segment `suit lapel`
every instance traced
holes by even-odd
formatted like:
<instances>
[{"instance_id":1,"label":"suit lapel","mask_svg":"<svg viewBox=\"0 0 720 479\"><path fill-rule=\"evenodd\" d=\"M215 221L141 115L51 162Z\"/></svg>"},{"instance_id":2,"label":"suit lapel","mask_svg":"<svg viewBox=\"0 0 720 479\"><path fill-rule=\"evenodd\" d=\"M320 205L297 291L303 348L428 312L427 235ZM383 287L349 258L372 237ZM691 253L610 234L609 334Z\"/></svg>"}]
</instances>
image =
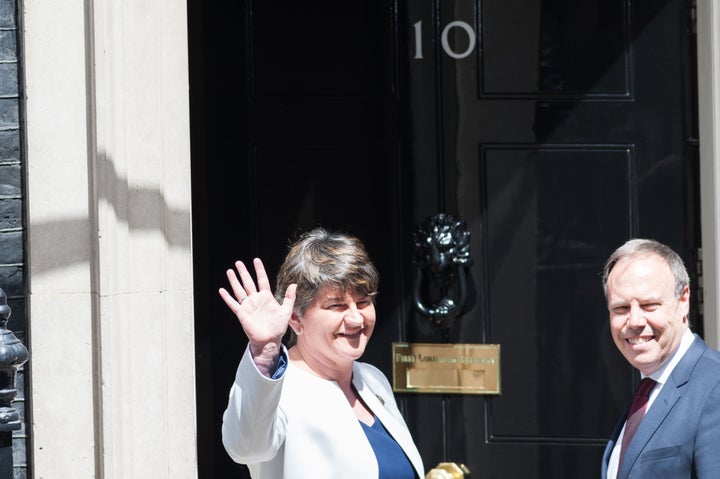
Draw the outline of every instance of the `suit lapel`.
<instances>
[{"instance_id":1,"label":"suit lapel","mask_svg":"<svg viewBox=\"0 0 720 479\"><path fill-rule=\"evenodd\" d=\"M678 392L678 388L670 380L663 388L640 424L634 436L625 453L623 465L618 478L626 478L630 470L649 441L681 396Z\"/></svg>"},{"instance_id":2,"label":"suit lapel","mask_svg":"<svg viewBox=\"0 0 720 479\"><path fill-rule=\"evenodd\" d=\"M384 406L384 402L381 398L371 391L363 381L359 381L355 383L359 395L377 418L383 424L387 430L405 450L405 445L402 441L404 434L404 429L397 421L387 410Z\"/></svg>"},{"instance_id":3,"label":"suit lapel","mask_svg":"<svg viewBox=\"0 0 720 479\"><path fill-rule=\"evenodd\" d=\"M696 335L695 340L675 368L640 424L632 441L625 452L624 463L618 475L618 479L624 479L628 477L630 470L650 440L682 395L682 387L688 382L695 365L708 346Z\"/></svg>"}]
</instances>

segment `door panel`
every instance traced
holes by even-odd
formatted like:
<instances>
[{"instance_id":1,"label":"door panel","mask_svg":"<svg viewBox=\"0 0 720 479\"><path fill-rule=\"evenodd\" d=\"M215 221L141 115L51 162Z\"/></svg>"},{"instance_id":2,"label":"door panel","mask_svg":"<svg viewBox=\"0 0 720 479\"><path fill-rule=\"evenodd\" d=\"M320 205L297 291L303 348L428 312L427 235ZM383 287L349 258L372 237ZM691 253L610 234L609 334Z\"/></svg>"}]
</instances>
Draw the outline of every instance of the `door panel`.
<instances>
[{"instance_id":1,"label":"door panel","mask_svg":"<svg viewBox=\"0 0 720 479\"><path fill-rule=\"evenodd\" d=\"M227 5L189 0L191 71L199 458L201 478L248 477L245 469L229 461L219 441L221 415L245 341L241 329L215 293L232 261L262 256L271 275L277 270L289 241L315 225L346 230L364 240L381 273L377 328L364 358L390 375L392 341L492 343L501 344L501 396L398 394L398 399L428 469L443 460L467 464L475 477L512 479L595 477L603 446L633 391L634 373L611 344L599 275L604 258L629 236L649 236L670 244L683 255L693 275L699 228L695 209L697 159L691 79L695 68L688 47L693 41L685 27L685 0L620 1L457 0L285 3L244 1ZM445 335L412 308L413 232L421 222L441 211L465 220L472 235L471 307Z\"/></svg>"},{"instance_id":2,"label":"door panel","mask_svg":"<svg viewBox=\"0 0 720 479\"><path fill-rule=\"evenodd\" d=\"M427 115L419 97L410 102L411 122L424 128L424 135L413 135L412 155L416 160L435 147L445 180L440 184L430 181L416 192L438 187L445 207L467 221L472 235L475 262L472 269L478 301L450 335L453 342L483 342L501 344L502 395L495 397L408 397L408 414L421 441L422 456L431 464L444 460L463 462L483 478L588 477L596 476L603 447L633 388L634 375L611 343L599 275L603 261L615 247L631 236L652 237L670 244L684 256L692 269L697 238L693 205L694 186L687 179L695 164L694 152L688 155L688 99L686 38L684 5L679 1L626 2L621 0L589 2L487 1L409 2L406 24L414 26L408 41L416 53L409 67L409 91L435 92L436 117ZM433 341L438 334L415 334L410 327L412 340ZM477 47L469 53L468 32L477 32ZM440 429L440 437L427 444L424 439Z\"/></svg>"}]
</instances>

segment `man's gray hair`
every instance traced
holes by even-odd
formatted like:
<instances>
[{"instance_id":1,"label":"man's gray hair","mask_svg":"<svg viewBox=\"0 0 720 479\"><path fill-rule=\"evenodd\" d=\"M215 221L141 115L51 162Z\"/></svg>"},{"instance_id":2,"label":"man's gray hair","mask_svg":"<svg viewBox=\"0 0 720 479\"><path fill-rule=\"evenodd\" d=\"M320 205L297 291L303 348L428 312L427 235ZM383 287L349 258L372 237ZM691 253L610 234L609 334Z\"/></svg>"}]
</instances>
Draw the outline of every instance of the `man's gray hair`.
<instances>
[{"instance_id":1,"label":"man's gray hair","mask_svg":"<svg viewBox=\"0 0 720 479\"><path fill-rule=\"evenodd\" d=\"M676 298L679 298L686 286L689 286L689 277L685 266L681 257L673 250L669 247L657 241L649 239L631 239L615 250L611 255L606 262L603 270L602 283L604 293L607 297L607 283L609 274L617 263L629 257L653 254L658 256L664 260L669 267L675 279L675 292Z\"/></svg>"}]
</instances>

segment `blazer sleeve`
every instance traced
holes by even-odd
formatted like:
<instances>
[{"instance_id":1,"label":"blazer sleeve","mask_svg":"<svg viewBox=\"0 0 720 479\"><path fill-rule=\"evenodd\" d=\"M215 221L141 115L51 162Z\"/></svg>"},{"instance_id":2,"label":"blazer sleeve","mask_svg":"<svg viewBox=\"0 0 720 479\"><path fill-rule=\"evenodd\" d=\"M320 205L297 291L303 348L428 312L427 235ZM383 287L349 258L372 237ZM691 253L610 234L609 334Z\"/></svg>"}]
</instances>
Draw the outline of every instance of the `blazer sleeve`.
<instances>
[{"instance_id":1,"label":"blazer sleeve","mask_svg":"<svg viewBox=\"0 0 720 479\"><path fill-rule=\"evenodd\" d=\"M244 464L251 464L268 461L273 458L284 442L286 429L286 418L279 405L284 380L284 376L278 379L270 379L260 373L253 361L247 347L236 372L235 379L230 391L228 405L223 415L222 434L222 442L229 456L236 462Z\"/></svg>"},{"instance_id":2,"label":"blazer sleeve","mask_svg":"<svg viewBox=\"0 0 720 479\"><path fill-rule=\"evenodd\" d=\"M702 408L700 415L693 460L698 479L702 479L717 478L720 470L720 382L717 382L708 396Z\"/></svg>"}]
</instances>

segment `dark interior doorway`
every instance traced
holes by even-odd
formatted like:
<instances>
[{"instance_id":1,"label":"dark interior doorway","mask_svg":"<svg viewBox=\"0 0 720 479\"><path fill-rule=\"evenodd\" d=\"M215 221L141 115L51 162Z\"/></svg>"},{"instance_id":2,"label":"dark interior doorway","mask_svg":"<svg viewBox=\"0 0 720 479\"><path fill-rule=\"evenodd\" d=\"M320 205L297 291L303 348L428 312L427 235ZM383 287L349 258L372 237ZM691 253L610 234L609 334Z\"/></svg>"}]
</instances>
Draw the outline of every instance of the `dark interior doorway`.
<instances>
[{"instance_id":1,"label":"dark interior doorway","mask_svg":"<svg viewBox=\"0 0 720 479\"><path fill-rule=\"evenodd\" d=\"M196 335L199 460L201 478L247 477L244 467L233 463L226 455L219 440L221 417L237 364L246 344L242 331L215 293L225 281L224 272L235 260L262 257L271 276L277 270L288 242L299 233L317 225L349 232L362 238L383 276L378 311L385 318L407 317L396 298L402 297L401 270L410 266L405 264L409 217L403 197L410 169L401 150L402 126L397 72L393 12L388 3L296 4L275 5L265 2L237 2L230 4L189 1L190 36L193 179ZM389 343L401 337L401 323L393 319L376 327L368 357L385 371L390 370Z\"/></svg>"}]
</instances>

